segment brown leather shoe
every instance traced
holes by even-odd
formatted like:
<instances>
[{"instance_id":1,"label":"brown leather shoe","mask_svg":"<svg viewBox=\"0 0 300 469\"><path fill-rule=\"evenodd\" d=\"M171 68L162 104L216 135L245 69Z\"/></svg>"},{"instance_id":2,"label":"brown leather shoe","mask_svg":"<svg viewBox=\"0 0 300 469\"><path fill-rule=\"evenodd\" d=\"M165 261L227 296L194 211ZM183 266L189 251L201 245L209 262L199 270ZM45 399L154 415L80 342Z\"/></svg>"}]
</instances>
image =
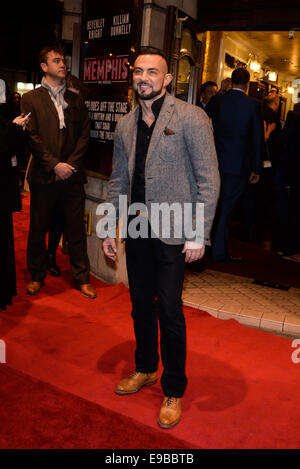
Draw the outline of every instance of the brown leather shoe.
<instances>
[{"instance_id":1,"label":"brown leather shoe","mask_svg":"<svg viewBox=\"0 0 300 469\"><path fill-rule=\"evenodd\" d=\"M181 419L181 398L168 397L164 397L164 399L161 407L159 416L158 421L159 426L166 429L174 427Z\"/></svg>"},{"instance_id":2,"label":"brown leather shoe","mask_svg":"<svg viewBox=\"0 0 300 469\"><path fill-rule=\"evenodd\" d=\"M132 394L137 392L140 388L144 386L148 386L156 383L157 379L157 372L151 373L141 373L136 371L129 376L121 381L116 387L115 392L120 395Z\"/></svg>"},{"instance_id":3,"label":"brown leather shoe","mask_svg":"<svg viewBox=\"0 0 300 469\"><path fill-rule=\"evenodd\" d=\"M27 290L26 288L27 294L31 295L35 295L39 293L40 292L40 288L43 286L43 282L33 281L27 285Z\"/></svg>"},{"instance_id":4,"label":"brown leather shoe","mask_svg":"<svg viewBox=\"0 0 300 469\"><path fill-rule=\"evenodd\" d=\"M91 284L82 284L78 286L78 289L81 291L82 295L88 298L93 299L97 298L97 293L96 291Z\"/></svg>"}]
</instances>

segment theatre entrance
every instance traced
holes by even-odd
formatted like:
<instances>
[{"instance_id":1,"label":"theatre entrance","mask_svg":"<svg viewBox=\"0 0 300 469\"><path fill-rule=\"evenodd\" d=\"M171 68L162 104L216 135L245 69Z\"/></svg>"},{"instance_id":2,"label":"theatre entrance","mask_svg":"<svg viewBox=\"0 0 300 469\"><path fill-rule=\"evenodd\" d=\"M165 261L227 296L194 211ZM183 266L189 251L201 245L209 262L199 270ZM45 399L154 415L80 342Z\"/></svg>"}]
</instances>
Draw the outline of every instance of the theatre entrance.
<instances>
[{"instance_id":1,"label":"theatre entrance","mask_svg":"<svg viewBox=\"0 0 300 469\"><path fill-rule=\"evenodd\" d=\"M233 70L238 67L246 67L250 73L251 78L248 95L260 101L263 113L269 97L275 95L278 102L277 116L280 130L284 128L288 113L293 110L300 98L300 24L295 23L295 18L299 18L299 14L295 15L296 2L289 2L284 8L277 2L272 2L273 8L263 7L263 2L236 2L232 1L223 6L223 2L214 2L213 8L199 8L198 22L193 20L174 7L168 8L164 47L174 78L171 93L178 98L194 104L199 104L201 85L208 81L216 82L219 91L224 80L230 77ZM280 187L279 180L280 175L276 167L271 185L266 186L263 177L259 187L251 187L235 211L231 225L230 248L233 254L246 260L237 265L212 264L209 257L192 267L197 270L210 268L262 280L274 285L300 287L299 263L282 259L280 237L286 221L289 199L289 187ZM268 167L270 158L266 156L264 174L273 171Z\"/></svg>"}]
</instances>

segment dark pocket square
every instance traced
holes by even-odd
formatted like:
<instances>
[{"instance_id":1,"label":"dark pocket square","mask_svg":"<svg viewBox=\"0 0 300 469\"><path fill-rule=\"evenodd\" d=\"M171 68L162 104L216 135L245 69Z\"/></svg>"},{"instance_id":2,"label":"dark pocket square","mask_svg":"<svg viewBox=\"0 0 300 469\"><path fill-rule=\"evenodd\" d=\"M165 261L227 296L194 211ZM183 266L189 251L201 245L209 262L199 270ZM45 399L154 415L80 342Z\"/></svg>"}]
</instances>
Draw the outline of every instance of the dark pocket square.
<instances>
[{"instance_id":1,"label":"dark pocket square","mask_svg":"<svg viewBox=\"0 0 300 469\"><path fill-rule=\"evenodd\" d=\"M164 136L175 135L175 132L172 130L166 127L163 133Z\"/></svg>"}]
</instances>

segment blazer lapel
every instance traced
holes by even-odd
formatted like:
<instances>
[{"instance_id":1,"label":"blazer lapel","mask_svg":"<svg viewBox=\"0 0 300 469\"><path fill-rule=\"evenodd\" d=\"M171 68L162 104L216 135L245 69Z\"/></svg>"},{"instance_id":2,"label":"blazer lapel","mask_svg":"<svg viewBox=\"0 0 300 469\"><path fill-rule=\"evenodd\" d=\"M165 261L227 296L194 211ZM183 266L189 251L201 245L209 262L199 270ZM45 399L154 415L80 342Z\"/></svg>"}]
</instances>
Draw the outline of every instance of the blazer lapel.
<instances>
[{"instance_id":1,"label":"blazer lapel","mask_svg":"<svg viewBox=\"0 0 300 469\"><path fill-rule=\"evenodd\" d=\"M174 111L174 103L172 97L168 94L167 94L158 118L154 128L149 147L147 155L146 163L151 157L156 147L163 135L164 130L168 125Z\"/></svg>"}]
</instances>

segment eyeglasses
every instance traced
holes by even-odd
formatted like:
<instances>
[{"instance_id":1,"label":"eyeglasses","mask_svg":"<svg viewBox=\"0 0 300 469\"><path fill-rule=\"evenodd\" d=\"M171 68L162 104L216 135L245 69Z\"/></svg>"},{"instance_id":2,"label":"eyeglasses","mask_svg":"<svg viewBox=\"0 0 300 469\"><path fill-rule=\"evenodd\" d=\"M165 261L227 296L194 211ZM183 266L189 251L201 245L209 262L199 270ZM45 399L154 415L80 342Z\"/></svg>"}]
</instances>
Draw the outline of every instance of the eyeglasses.
<instances>
[{"instance_id":1,"label":"eyeglasses","mask_svg":"<svg viewBox=\"0 0 300 469\"><path fill-rule=\"evenodd\" d=\"M57 58L53 59L53 62L57 64L59 64L61 61L65 66L66 64L66 60L65 58L61 59L63 58Z\"/></svg>"}]
</instances>

